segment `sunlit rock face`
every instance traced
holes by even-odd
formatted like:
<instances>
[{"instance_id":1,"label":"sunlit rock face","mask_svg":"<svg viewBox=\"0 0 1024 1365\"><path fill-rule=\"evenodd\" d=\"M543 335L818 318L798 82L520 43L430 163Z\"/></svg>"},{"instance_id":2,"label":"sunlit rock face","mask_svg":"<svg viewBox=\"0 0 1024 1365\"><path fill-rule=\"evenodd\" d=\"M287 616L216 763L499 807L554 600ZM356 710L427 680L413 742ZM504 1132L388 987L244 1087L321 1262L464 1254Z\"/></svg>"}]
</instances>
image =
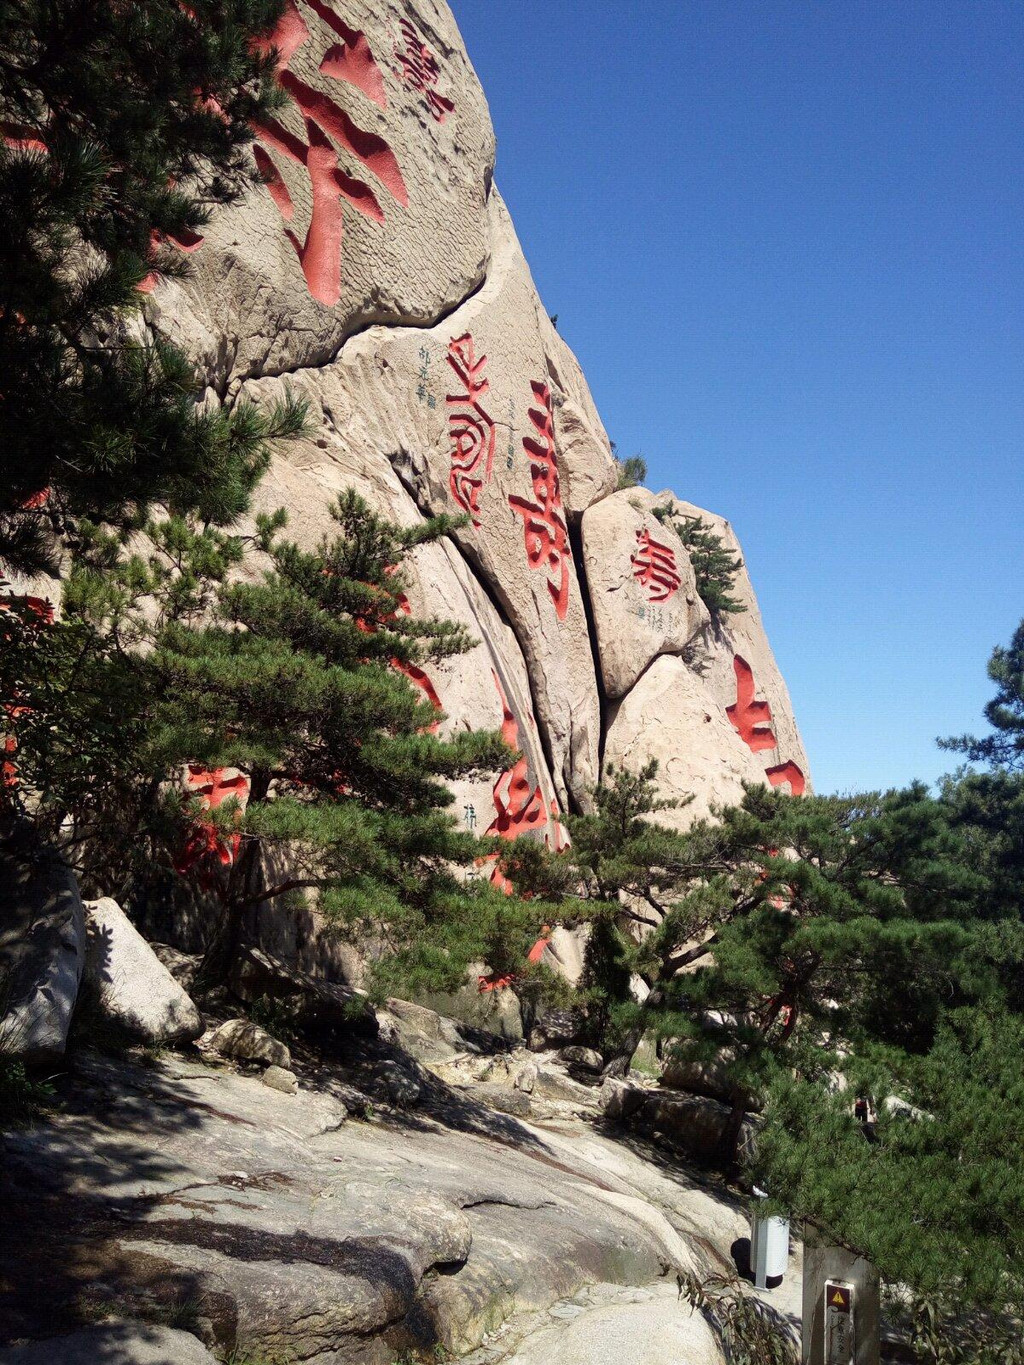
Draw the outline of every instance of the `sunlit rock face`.
<instances>
[{"instance_id":1,"label":"sunlit rock face","mask_svg":"<svg viewBox=\"0 0 1024 1365\"><path fill-rule=\"evenodd\" d=\"M437 513L461 514L465 523L445 540L414 553L407 610L462 621L476 642L468 654L409 673L436 709L441 733L472 726L501 730L522 755L505 772L456 786L454 812L467 828L510 838L524 832L562 847L566 812L589 809L603 758L632 767L656 756L665 795L696 798L669 817L680 825L741 794L743 781L769 781L797 794L807 787L807 761L745 570L736 589L748 610L716 625L701 600L687 550L653 510L670 502L679 515L697 510L667 494L616 489L616 464L584 376L541 304L509 215L492 181L494 138L485 99L449 9L441 0L291 0L274 39L280 81L292 100L274 121L258 128L253 153L266 182L211 222L203 239L179 244L189 255L191 278L155 282L146 301L148 324L178 340L201 365L212 399L280 397L287 386L310 401L311 432L279 453L258 495L258 510L286 507L290 534L307 546L331 529L329 506L340 491L352 485L378 510L407 525ZM705 513L730 546L736 543L728 523ZM482 863L477 875L498 877L492 864Z\"/></svg>"}]
</instances>

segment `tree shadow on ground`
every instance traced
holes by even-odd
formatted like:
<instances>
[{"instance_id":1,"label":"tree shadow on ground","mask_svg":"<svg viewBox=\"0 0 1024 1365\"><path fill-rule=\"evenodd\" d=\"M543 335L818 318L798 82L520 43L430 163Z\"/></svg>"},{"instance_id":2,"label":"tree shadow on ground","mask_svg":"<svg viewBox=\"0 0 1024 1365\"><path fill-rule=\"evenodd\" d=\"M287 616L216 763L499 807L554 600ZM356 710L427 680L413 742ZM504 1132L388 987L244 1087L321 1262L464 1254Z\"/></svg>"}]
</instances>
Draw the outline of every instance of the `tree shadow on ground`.
<instances>
[{"instance_id":1,"label":"tree shadow on ground","mask_svg":"<svg viewBox=\"0 0 1024 1365\"><path fill-rule=\"evenodd\" d=\"M0 1342L51 1336L85 1326L111 1314L182 1326L201 1297L199 1277L124 1245L125 1232L146 1214L152 1203L151 1190L187 1177L185 1167L161 1151L160 1138L201 1126L201 1115L156 1078L126 1067L125 1085L139 1088L112 1089L109 1077L79 1073L72 1058L66 1071L56 1079L53 1109L29 1123L0 1132L0 1204L4 1211L4 1235L0 1244ZM143 1083L149 1092L148 1103L143 1103Z\"/></svg>"}]
</instances>

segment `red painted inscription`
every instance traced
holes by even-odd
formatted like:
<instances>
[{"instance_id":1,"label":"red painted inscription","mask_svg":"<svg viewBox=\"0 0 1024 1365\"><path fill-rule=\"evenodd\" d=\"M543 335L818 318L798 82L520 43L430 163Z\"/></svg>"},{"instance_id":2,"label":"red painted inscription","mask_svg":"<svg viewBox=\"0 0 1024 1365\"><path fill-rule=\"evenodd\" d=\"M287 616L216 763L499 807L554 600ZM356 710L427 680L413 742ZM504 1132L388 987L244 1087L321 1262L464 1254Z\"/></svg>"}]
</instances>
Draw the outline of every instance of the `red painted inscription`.
<instances>
[{"instance_id":1,"label":"red painted inscription","mask_svg":"<svg viewBox=\"0 0 1024 1365\"><path fill-rule=\"evenodd\" d=\"M269 44L278 50L278 81L292 97L303 117L306 139L296 136L275 119L256 126L257 137L264 146L255 148L256 161L267 182L269 193L287 223L294 217L294 205L282 175L265 148L303 167L309 177L312 198L310 222L303 242L290 227L285 231L297 254L312 297L329 307L340 299L342 242L344 230L342 200L371 221L384 222L385 214L371 185L340 168L338 148L350 154L370 172L401 206L408 205L408 194L396 156L383 138L357 125L338 103L288 70L288 63L309 38L309 30L295 0L290 0ZM382 78L364 35L347 27L326 3L316 0L304 1L343 40L328 49L318 69L331 79L346 82L383 108L386 102Z\"/></svg>"},{"instance_id":2,"label":"red painted inscription","mask_svg":"<svg viewBox=\"0 0 1024 1365\"><path fill-rule=\"evenodd\" d=\"M536 431L536 436L524 438L523 445L530 458L530 469L535 502L513 495L508 500L514 512L522 517L526 552L531 569L544 569L558 620L564 620L567 612L569 588L569 543L563 512L557 463L550 389L546 384L534 380L531 385L538 407L529 409L530 419Z\"/></svg>"},{"instance_id":3,"label":"red painted inscription","mask_svg":"<svg viewBox=\"0 0 1024 1365\"><path fill-rule=\"evenodd\" d=\"M737 701L726 712L735 729L753 752L775 749L778 743L772 725L771 709L767 702L754 700L755 684L753 673L746 661L739 656L735 656L733 662L737 685ZM770 785L777 787L788 784L793 796L802 796L806 789L806 779L800 767L792 760L765 769Z\"/></svg>"},{"instance_id":4,"label":"red painted inscription","mask_svg":"<svg viewBox=\"0 0 1024 1365\"><path fill-rule=\"evenodd\" d=\"M439 123L443 123L449 113L454 112L455 106L452 100L441 95L436 89L440 73L438 61L411 22L403 19L400 24L401 37L403 46L395 49L395 56L399 64L398 73L404 82L422 94L433 117Z\"/></svg>"},{"instance_id":5,"label":"red painted inscription","mask_svg":"<svg viewBox=\"0 0 1024 1365\"><path fill-rule=\"evenodd\" d=\"M636 532L637 550L631 557L634 578L645 588L650 602L657 603L668 601L682 585L674 549L655 539L646 527Z\"/></svg>"},{"instance_id":6,"label":"red painted inscription","mask_svg":"<svg viewBox=\"0 0 1024 1365\"><path fill-rule=\"evenodd\" d=\"M771 785L777 787L788 783L792 796L800 796L804 794L806 787L806 780L802 771L796 763L790 761L767 769L766 774Z\"/></svg>"},{"instance_id":7,"label":"red painted inscription","mask_svg":"<svg viewBox=\"0 0 1024 1365\"><path fill-rule=\"evenodd\" d=\"M755 684L752 669L741 656L735 656L733 662L737 685L737 701L725 711L732 724L748 747L754 752L777 748L777 739L771 727L771 712L768 702L754 700Z\"/></svg>"},{"instance_id":8,"label":"red painted inscription","mask_svg":"<svg viewBox=\"0 0 1024 1365\"><path fill-rule=\"evenodd\" d=\"M461 382L460 392L447 395L451 452L450 490L456 501L471 517L475 528L481 525L479 502L480 489L491 477L495 447L495 424L480 401L490 388L489 380L483 376L487 355L476 358L473 337L468 333L450 341L447 358L449 364Z\"/></svg>"},{"instance_id":9,"label":"red painted inscription","mask_svg":"<svg viewBox=\"0 0 1024 1365\"><path fill-rule=\"evenodd\" d=\"M232 866L241 848L241 833L224 834L212 821L204 821L200 815L194 822L183 847L175 860L175 869L183 876L201 863L206 864L207 874L204 880L209 881L209 873L217 863L224 867ZM234 797L243 808L249 793L249 779L238 770L227 768L206 769L200 764L189 764L185 780L191 795L197 798L202 812L213 810Z\"/></svg>"}]
</instances>

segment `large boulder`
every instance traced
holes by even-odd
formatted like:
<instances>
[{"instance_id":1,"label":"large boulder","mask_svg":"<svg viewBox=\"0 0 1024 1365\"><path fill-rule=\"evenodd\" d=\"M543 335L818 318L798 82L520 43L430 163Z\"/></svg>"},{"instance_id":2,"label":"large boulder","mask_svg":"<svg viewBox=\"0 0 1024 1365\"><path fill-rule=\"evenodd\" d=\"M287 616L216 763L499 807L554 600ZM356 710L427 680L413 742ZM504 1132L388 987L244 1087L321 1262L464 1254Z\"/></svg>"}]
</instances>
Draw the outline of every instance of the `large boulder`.
<instances>
[{"instance_id":1,"label":"large boulder","mask_svg":"<svg viewBox=\"0 0 1024 1365\"><path fill-rule=\"evenodd\" d=\"M110 1023L130 1037L146 1043L164 1043L193 1040L203 1034L204 1022L195 1004L113 899L106 897L86 903L87 946L84 979L92 1006Z\"/></svg>"},{"instance_id":2,"label":"large boulder","mask_svg":"<svg viewBox=\"0 0 1024 1365\"><path fill-rule=\"evenodd\" d=\"M216 1365L216 1359L197 1338L189 1333L160 1325L138 1322L112 1322L86 1328L77 1332L0 1350L0 1365Z\"/></svg>"},{"instance_id":3,"label":"large boulder","mask_svg":"<svg viewBox=\"0 0 1024 1365\"><path fill-rule=\"evenodd\" d=\"M749 1150L756 1127L754 1120L745 1115L741 1122L736 1152L730 1151L730 1135L733 1119L731 1106L704 1096L653 1090L647 1092L643 1103L631 1121L640 1130L702 1161L713 1163L731 1160Z\"/></svg>"},{"instance_id":4,"label":"large boulder","mask_svg":"<svg viewBox=\"0 0 1024 1365\"><path fill-rule=\"evenodd\" d=\"M724 550L743 562L734 579L732 594L744 607L744 611L724 614L706 633L698 656L703 681L772 785L783 787L793 795L801 795L810 788L809 765L792 709L788 690L771 648L740 543L730 523L719 515L700 508L666 491L658 495L639 489L638 502L643 507L668 506L675 518L698 517L720 537Z\"/></svg>"},{"instance_id":5,"label":"large boulder","mask_svg":"<svg viewBox=\"0 0 1024 1365\"><path fill-rule=\"evenodd\" d=\"M268 181L207 225L202 242L190 244L191 279L159 281L150 298L151 319L175 336L200 360L218 394L248 376L327 366L352 333L373 323L419 328L439 319L481 285L490 252L487 206L494 160L494 138L487 105L450 11L445 3L298 0L288 5L273 40L281 55L277 77L291 98L257 133L255 160Z\"/></svg>"},{"instance_id":6,"label":"large boulder","mask_svg":"<svg viewBox=\"0 0 1024 1365\"><path fill-rule=\"evenodd\" d=\"M723 1047L712 1061L702 1060L695 1055L693 1049L678 1043L666 1060L660 1083L665 1087L711 1098L727 1103L741 1103L746 1109L756 1111L761 1108L760 1098L737 1084L729 1075L729 1066L735 1054L732 1049Z\"/></svg>"},{"instance_id":7,"label":"large boulder","mask_svg":"<svg viewBox=\"0 0 1024 1365\"><path fill-rule=\"evenodd\" d=\"M0 1055L30 1063L51 1062L63 1056L85 962L85 917L74 872L54 853L45 849L26 861L6 856L0 863Z\"/></svg>"},{"instance_id":8,"label":"large boulder","mask_svg":"<svg viewBox=\"0 0 1024 1365\"><path fill-rule=\"evenodd\" d=\"M606 1118L617 1121L627 1119L638 1112L643 1107L648 1093L645 1088L614 1077L608 1077L603 1080L599 1095L599 1105Z\"/></svg>"},{"instance_id":9,"label":"large boulder","mask_svg":"<svg viewBox=\"0 0 1024 1365\"><path fill-rule=\"evenodd\" d=\"M623 700L610 709L605 752L606 763L636 771L653 758L658 761L657 787L661 798L682 803L678 807L658 812L658 822L683 830L697 818L709 816L712 807L737 803L743 798L743 783L764 783L763 768L729 723L728 716L701 676L676 655L659 656Z\"/></svg>"},{"instance_id":10,"label":"large boulder","mask_svg":"<svg viewBox=\"0 0 1024 1365\"><path fill-rule=\"evenodd\" d=\"M556 335L543 310L505 206L495 191L490 200L492 254L485 285L437 327L416 331L375 326L353 338L339 358L335 371L348 396L344 421L334 420L343 447L384 450L421 512L465 514L469 521L454 537L464 558L484 584L513 631L527 661L536 713L558 799L564 806L570 793L583 806L596 779L600 724L599 701L584 601L570 542L555 414L565 398L548 364ZM597 488L613 469L604 432L595 432L590 452L593 469L588 480L577 470L576 485Z\"/></svg>"},{"instance_id":11,"label":"large boulder","mask_svg":"<svg viewBox=\"0 0 1024 1365\"><path fill-rule=\"evenodd\" d=\"M259 1063L283 1069L290 1069L291 1057L289 1048L253 1022L240 1018L226 1021L203 1037L203 1045L216 1053L232 1059Z\"/></svg>"},{"instance_id":12,"label":"large boulder","mask_svg":"<svg viewBox=\"0 0 1024 1365\"><path fill-rule=\"evenodd\" d=\"M583 546L591 608L596 629L599 658L606 697L617 700L627 693L655 657L665 653L682 654L710 623L710 615L697 593L695 574L689 558L676 533L655 517L643 490L624 489L589 507L583 517Z\"/></svg>"}]
</instances>

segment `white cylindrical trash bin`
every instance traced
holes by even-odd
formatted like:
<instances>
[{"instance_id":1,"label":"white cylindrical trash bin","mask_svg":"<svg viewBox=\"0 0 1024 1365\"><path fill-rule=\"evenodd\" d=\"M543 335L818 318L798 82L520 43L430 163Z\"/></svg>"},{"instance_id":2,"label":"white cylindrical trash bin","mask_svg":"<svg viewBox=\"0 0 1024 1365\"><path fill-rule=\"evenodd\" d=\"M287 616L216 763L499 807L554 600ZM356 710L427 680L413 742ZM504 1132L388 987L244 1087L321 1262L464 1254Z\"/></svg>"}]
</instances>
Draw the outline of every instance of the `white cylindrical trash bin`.
<instances>
[{"instance_id":1,"label":"white cylindrical trash bin","mask_svg":"<svg viewBox=\"0 0 1024 1365\"><path fill-rule=\"evenodd\" d=\"M781 1217L759 1217L757 1201L767 1198L765 1192L754 1187L755 1202L751 1212L750 1264L756 1288L771 1289L781 1284L788 1264L789 1248L789 1220Z\"/></svg>"}]
</instances>

